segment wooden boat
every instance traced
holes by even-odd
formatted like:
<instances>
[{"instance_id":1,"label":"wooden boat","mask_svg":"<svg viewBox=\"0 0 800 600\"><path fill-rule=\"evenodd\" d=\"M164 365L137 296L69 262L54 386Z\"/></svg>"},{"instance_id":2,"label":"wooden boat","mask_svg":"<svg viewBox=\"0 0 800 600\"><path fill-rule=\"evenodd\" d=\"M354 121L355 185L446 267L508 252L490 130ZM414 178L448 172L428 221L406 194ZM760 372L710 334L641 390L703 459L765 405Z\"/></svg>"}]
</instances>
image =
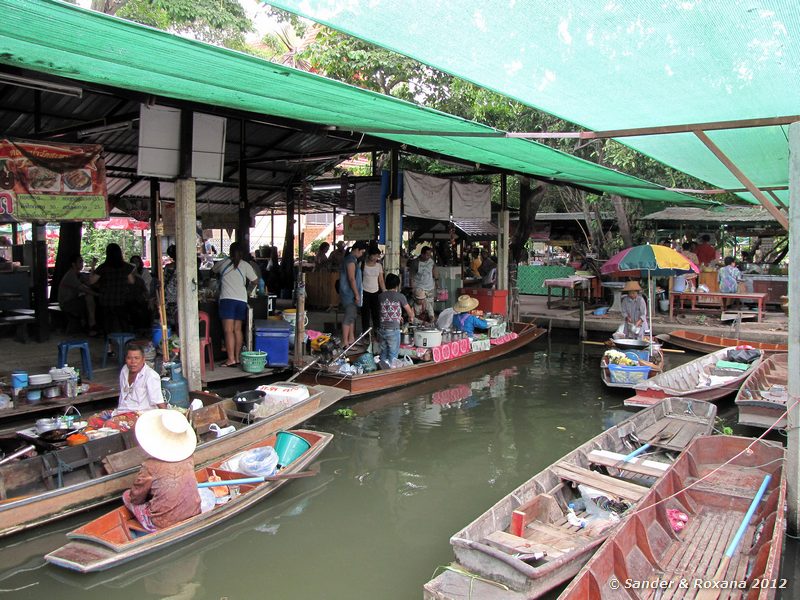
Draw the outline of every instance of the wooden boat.
<instances>
[{"instance_id":1,"label":"wooden boat","mask_svg":"<svg viewBox=\"0 0 800 600\"><path fill-rule=\"evenodd\" d=\"M662 341L678 347L703 353L709 353L723 348L741 345L748 345L761 350L767 354L772 353L783 353L788 352L788 345L762 342L703 334L687 330L678 330L655 336Z\"/></svg>"},{"instance_id":2,"label":"wooden boat","mask_svg":"<svg viewBox=\"0 0 800 600\"><path fill-rule=\"evenodd\" d=\"M537 327L533 324L513 323L513 332L519 336L502 344L495 345L485 351L469 352L458 357L436 362L431 361L389 370L380 370L360 375L345 375L328 371L323 368L308 370L297 377L297 381L311 385L322 384L343 389L352 397L381 392L446 375L471 367L484 364L489 361L509 354L536 340L546 333L545 329Z\"/></svg>"},{"instance_id":3,"label":"wooden boat","mask_svg":"<svg viewBox=\"0 0 800 600\"><path fill-rule=\"evenodd\" d=\"M744 371L724 370L716 368L717 361L727 359L728 348L724 348L696 359L678 367L664 372L634 387L635 395L623 401L626 407L645 407L650 406L666 397L688 397L710 401L715 401L736 392L745 380L760 364L763 359L763 354Z\"/></svg>"},{"instance_id":4,"label":"wooden boat","mask_svg":"<svg viewBox=\"0 0 800 600\"><path fill-rule=\"evenodd\" d=\"M762 428L768 428L774 426L784 430L787 426L786 414L788 395L786 391L788 383L788 354L773 354L765 359L750 375L744 382L736 397L735 401L739 412L739 424Z\"/></svg>"},{"instance_id":5,"label":"wooden boat","mask_svg":"<svg viewBox=\"0 0 800 600\"><path fill-rule=\"evenodd\" d=\"M130 561L180 542L207 530L231 518L264 499L288 482L290 479L278 479L255 483L243 483L230 486L234 491L238 488L238 494L227 502L169 527L150 533L143 530L134 516L123 505L66 534L72 541L45 556L46 561L55 565L84 573L104 570ZM304 439L311 445L306 451L277 473L279 477L299 473L314 461L333 438L333 434L304 430L296 430L292 432ZM207 482L213 474L225 481L248 479L248 474L225 470L220 466L225 460L219 460L197 470L195 474L198 482ZM276 436L272 435L247 449L274 445Z\"/></svg>"},{"instance_id":6,"label":"wooden boat","mask_svg":"<svg viewBox=\"0 0 800 600\"><path fill-rule=\"evenodd\" d=\"M144 456L142 450L135 445L132 434L122 434L63 449L28 459L0 466L0 537L68 516L118 499L124 490L130 487ZM228 423L237 427L237 431L218 438L212 433L202 434L194 456L195 464L201 466L258 441L278 430L294 427L346 396L344 391L324 386L315 386L310 388L310 397L264 419L251 420L248 414L237 412L232 401L228 399L203 407L206 422ZM192 419L197 429L201 420L195 414Z\"/></svg>"},{"instance_id":7,"label":"wooden boat","mask_svg":"<svg viewBox=\"0 0 800 600\"><path fill-rule=\"evenodd\" d=\"M641 502L635 514L616 530L560 596L558 600L594 600L618 598L666 598L686 600L697 598L701 588L696 582L728 584L722 590L721 598L742 598L766 600L774 597L777 587L788 588L793 582L778 579L783 540L786 527L784 508L786 497L786 482L783 470L784 449L775 443L731 436L716 436L696 439ZM667 510L677 510L689 516L685 528L676 533L667 517ZM745 516L767 474L772 477L750 520ZM730 559L722 558L743 521L747 521L743 536ZM639 582L639 589L624 589L622 584L626 581ZM752 443L752 453L744 452ZM615 579L620 585L610 584Z\"/></svg>"},{"instance_id":8,"label":"wooden boat","mask_svg":"<svg viewBox=\"0 0 800 600\"><path fill-rule=\"evenodd\" d=\"M634 505L668 466L671 453L680 453L694 437L711 433L717 408L708 402L671 397L644 411L637 413L585 443L524 483L451 538L457 564L424 585L424 597L430 600L458 599L470 597L512 600L537 597L572 578L606 538L615 525L606 520L581 529L568 524L568 505L582 496L570 483L589 485L610 498L620 498ZM649 442L656 453L624 462L626 455ZM578 518L586 517L586 512L576 511ZM593 466L605 472L590 470Z\"/></svg>"}]
</instances>

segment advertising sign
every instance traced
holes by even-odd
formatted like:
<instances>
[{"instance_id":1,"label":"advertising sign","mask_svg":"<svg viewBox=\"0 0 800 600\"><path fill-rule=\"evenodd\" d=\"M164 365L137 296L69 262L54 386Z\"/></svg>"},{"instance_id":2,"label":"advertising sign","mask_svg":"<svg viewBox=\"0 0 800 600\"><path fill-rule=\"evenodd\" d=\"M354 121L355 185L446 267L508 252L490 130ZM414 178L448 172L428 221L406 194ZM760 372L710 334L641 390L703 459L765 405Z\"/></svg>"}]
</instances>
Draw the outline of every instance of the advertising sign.
<instances>
[{"instance_id":1,"label":"advertising sign","mask_svg":"<svg viewBox=\"0 0 800 600\"><path fill-rule=\"evenodd\" d=\"M370 214L360 215L355 214L344 216L344 238L349 241L365 240L373 240L376 236L376 222L374 214Z\"/></svg>"},{"instance_id":2,"label":"advertising sign","mask_svg":"<svg viewBox=\"0 0 800 600\"><path fill-rule=\"evenodd\" d=\"M100 157L102 149L101 145L88 145L45 143L0 139L0 222L27 221L82 221L107 219L108 215L107 195L104 160Z\"/></svg>"}]
</instances>

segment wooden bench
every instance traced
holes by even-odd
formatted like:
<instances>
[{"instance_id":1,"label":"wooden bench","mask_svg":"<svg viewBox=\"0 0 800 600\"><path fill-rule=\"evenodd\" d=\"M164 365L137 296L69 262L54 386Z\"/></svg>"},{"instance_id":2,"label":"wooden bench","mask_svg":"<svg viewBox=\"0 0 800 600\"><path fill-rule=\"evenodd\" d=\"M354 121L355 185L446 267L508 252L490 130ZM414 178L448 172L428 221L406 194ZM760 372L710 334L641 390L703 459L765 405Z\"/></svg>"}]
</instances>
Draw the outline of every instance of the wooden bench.
<instances>
[{"instance_id":1,"label":"wooden bench","mask_svg":"<svg viewBox=\"0 0 800 600\"><path fill-rule=\"evenodd\" d=\"M0 318L0 326L11 326L16 327L16 332L15 337L16 341L23 343L27 343L28 337L27 325L36 322L36 318L32 316L20 315L12 315Z\"/></svg>"},{"instance_id":2,"label":"wooden bench","mask_svg":"<svg viewBox=\"0 0 800 600\"><path fill-rule=\"evenodd\" d=\"M702 308L697 306L698 303L708 303L718 305L710 310L719 310L722 314L726 309L727 301L735 299L744 300L756 300L758 309L757 316L757 322L761 322L762 315L768 293L733 293L711 292L685 292L670 292L669 297L669 317L673 318L674 306L676 299L679 303L680 309L683 310L683 301L688 299L691 303L691 310L709 310L709 308Z\"/></svg>"},{"instance_id":3,"label":"wooden bench","mask_svg":"<svg viewBox=\"0 0 800 600\"><path fill-rule=\"evenodd\" d=\"M635 457L626 462L622 462L626 455L603 450L592 450L588 455L588 460L594 464L618 469L646 476L659 477L668 469L669 465L665 463L642 459Z\"/></svg>"},{"instance_id":4,"label":"wooden bench","mask_svg":"<svg viewBox=\"0 0 800 600\"><path fill-rule=\"evenodd\" d=\"M569 481L586 485L608 494L612 498L621 498L633 502L637 502L648 492L648 488L640 485L606 475L566 462L561 462L552 467L553 473L560 478Z\"/></svg>"}]
</instances>

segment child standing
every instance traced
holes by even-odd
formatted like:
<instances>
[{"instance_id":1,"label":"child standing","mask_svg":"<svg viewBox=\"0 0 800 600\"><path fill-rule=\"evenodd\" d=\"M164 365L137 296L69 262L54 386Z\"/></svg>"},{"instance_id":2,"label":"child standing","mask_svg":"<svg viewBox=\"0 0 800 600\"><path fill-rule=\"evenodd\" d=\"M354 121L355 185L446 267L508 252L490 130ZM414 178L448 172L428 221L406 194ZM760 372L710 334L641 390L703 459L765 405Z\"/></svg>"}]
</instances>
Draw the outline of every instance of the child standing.
<instances>
[{"instance_id":1,"label":"child standing","mask_svg":"<svg viewBox=\"0 0 800 600\"><path fill-rule=\"evenodd\" d=\"M400 342L400 327L403 321L403 311L408 316L409 320L414 320L414 313L404 295L399 292L400 282L399 276L391 272L385 279L387 291L380 294L378 299L380 311L380 351L381 363L387 368L391 368L394 360L398 357Z\"/></svg>"}]
</instances>

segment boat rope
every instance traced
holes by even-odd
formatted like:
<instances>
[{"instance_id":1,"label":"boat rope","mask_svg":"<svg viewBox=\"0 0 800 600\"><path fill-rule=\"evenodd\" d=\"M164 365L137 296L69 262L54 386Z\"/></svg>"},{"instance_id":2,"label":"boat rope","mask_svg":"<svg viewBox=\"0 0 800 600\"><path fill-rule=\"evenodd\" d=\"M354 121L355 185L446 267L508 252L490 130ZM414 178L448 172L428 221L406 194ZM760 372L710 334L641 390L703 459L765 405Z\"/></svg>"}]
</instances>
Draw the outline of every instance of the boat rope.
<instances>
[{"instance_id":1,"label":"boat rope","mask_svg":"<svg viewBox=\"0 0 800 600\"><path fill-rule=\"evenodd\" d=\"M58 488L63 487L63 473L67 473L73 471L73 467L64 461L56 455L57 463L57 470Z\"/></svg>"},{"instance_id":2,"label":"boat rope","mask_svg":"<svg viewBox=\"0 0 800 600\"><path fill-rule=\"evenodd\" d=\"M27 585L16 588L10 589L0 589L0 593L10 593L20 591L34 586L39 584L39 582L34 582Z\"/></svg>"},{"instance_id":3,"label":"boat rope","mask_svg":"<svg viewBox=\"0 0 800 600\"><path fill-rule=\"evenodd\" d=\"M468 598L472 598L473 585L476 580L497 587L506 591L510 591L510 588L504 584L488 579L459 567L452 565L443 566L441 565L436 567L431 578L431 579L435 578L440 570L445 571L450 571L468 578L470 579L470 586Z\"/></svg>"},{"instance_id":4,"label":"boat rope","mask_svg":"<svg viewBox=\"0 0 800 600\"><path fill-rule=\"evenodd\" d=\"M732 463L741 456L751 452L751 448L758 442L764 442L763 438L774 428L778 425L795 405L800 403L800 399L798 399L781 414L759 437L754 439L750 444L735 455L702 477L694 481L670 495L662 499L652 503L644 508L635 510L626 516L631 516L637 514L642 511L656 506L678 496L709 478L728 465ZM769 462L778 462L786 459L779 459Z\"/></svg>"}]
</instances>

